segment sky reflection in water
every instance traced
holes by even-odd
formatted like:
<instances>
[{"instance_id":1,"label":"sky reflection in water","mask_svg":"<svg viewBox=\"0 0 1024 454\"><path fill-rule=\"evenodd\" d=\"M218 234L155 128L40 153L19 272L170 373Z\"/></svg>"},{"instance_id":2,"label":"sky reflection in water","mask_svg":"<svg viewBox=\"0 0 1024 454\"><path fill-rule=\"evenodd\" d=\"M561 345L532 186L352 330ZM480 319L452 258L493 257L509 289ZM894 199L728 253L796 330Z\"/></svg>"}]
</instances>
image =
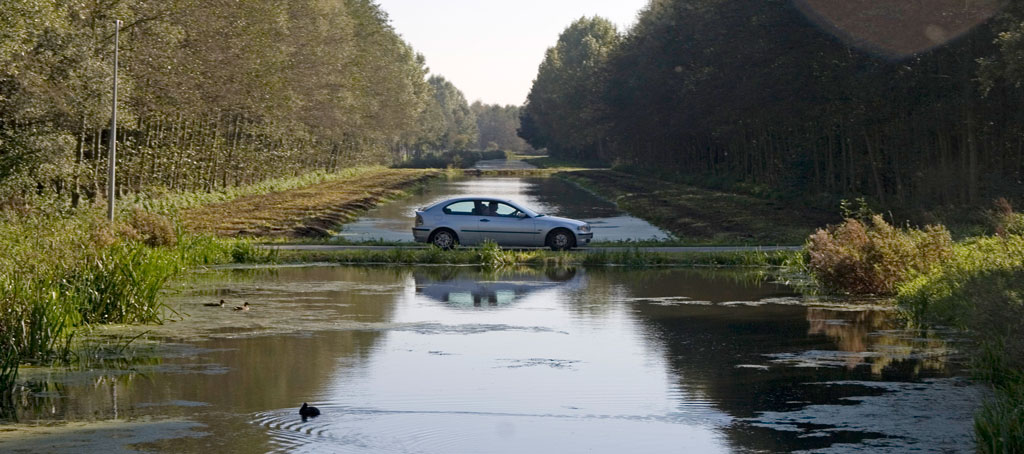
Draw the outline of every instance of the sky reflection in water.
<instances>
[{"instance_id":1,"label":"sky reflection in water","mask_svg":"<svg viewBox=\"0 0 1024 454\"><path fill-rule=\"evenodd\" d=\"M171 302L194 317L154 330L154 336L180 338L177 347L161 347L162 359L131 372L66 381L26 400L20 420L179 420L202 424L183 437L180 428L140 441L136 446L167 452L201 452L216 449L231 452L447 452L656 451L726 452L754 449L785 451L827 448L841 442L864 448L885 445L970 451L971 391L949 400L950 390L972 390L961 383L945 342L937 337L899 330L887 312L808 307L788 288L727 271L581 269L549 271L526 269L487 273L471 268L424 267L412 268L307 267L215 272L199 278ZM894 401L902 408L918 408L944 432L909 434L897 429L922 416L911 412L884 418ZM256 309L246 314L201 308L203 301L221 297L250 300ZM325 415L302 422L295 410L304 400L318 405ZM28 436L13 441L0 436L0 448L34 446ZM847 427L842 421L846 410L857 416L859 425ZM855 405L858 399L883 399Z\"/></svg>"}]
</instances>

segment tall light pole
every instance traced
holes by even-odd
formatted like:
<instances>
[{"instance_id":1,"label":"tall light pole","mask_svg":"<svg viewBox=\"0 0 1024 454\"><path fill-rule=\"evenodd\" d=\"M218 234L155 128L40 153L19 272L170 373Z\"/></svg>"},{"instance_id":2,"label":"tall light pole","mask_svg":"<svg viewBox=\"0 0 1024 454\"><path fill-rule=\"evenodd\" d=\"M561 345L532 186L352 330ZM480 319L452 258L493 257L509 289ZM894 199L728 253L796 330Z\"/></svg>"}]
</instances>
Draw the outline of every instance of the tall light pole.
<instances>
[{"instance_id":1,"label":"tall light pole","mask_svg":"<svg viewBox=\"0 0 1024 454\"><path fill-rule=\"evenodd\" d=\"M113 221L114 217L114 210L116 194L115 176L116 164L116 138L117 116L117 94L118 72L118 56L119 30L122 23L120 20L115 20L115 37L113 83L112 110L112 115L108 148L109 152L108 181L108 211L107 216L109 221Z\"/></svg>"}]
</instances>

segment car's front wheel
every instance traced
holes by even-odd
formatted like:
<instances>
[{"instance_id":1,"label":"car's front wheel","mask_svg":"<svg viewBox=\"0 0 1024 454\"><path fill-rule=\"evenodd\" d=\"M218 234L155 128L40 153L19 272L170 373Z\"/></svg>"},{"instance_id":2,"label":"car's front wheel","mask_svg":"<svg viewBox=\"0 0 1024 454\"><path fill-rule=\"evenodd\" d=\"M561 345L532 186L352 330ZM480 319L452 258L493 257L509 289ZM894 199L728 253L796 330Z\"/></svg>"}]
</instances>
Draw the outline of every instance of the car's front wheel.
<instances>
[{"instance_id":1,"label":"car's front wheel","mask_svg":"<svg viewBox=\"0 0 1024 454\"><path fill-rule=\"evenodd\" d=\"M455 233L448 229L439 229L432 234L429 241L430 243L439 248L446 250L451 249L458 244L458 239Z\"/></svg>"},{"instance_id":2,"label":"car's front wheel","mask_svg":"<svg viewBox=\"0 0 1024 454\"><path fill-rule=\"evenodd\" d=\"M547 235L546 245L554 251L558 251L567 250L575 247L575 236L569 231L565 229L555 229Z\"/></svg>"}]
</instances>

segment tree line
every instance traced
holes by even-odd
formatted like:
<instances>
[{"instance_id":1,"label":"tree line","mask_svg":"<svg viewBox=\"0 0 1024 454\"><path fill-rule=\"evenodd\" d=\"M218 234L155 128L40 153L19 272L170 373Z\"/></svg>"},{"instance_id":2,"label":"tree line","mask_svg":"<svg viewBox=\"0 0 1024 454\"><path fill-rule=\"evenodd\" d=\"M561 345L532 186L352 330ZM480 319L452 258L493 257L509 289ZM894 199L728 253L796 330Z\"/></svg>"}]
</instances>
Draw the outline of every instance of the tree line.
<instances>
[{"instance_id":1,"label":"tree line","mask_svg":"<svg viewBox=\"0 0 1024 454\"><path fill-rule=\"evenodd\" d=\"M430 76L425 60L390 26L387 15L373 0L298 0L289 2L216 0L114 1L8 0L0 13L0 203L9 206L42 199L67 207L105 197L113 70L114 20L122 20L118 78L118 186L121 191L210 190L318 170L328 171L364 164L397 162L413 152L477 146L477 116L459 91L441 76Z\"/></svg>"},{"instance_id":2,"label":"tree line","mask_svg":"<svg viewBox=\"0 0 1024 454\"><path fill-rule=\"evenodd\" d=\"M509 151L518 153L532 151L531 147L516 134L520 124L520 106L507 105L485 104L479 100L469 104L464 95L455 85L442 76L435 75L428 78L428 83L432 88L434 96L428 104L421 118L421 128L430 132L412 147L414 154L418 157L426 153L443 151L494 150Z\"/></svg>"},{"instance_id":3,"label":"tree line","mask_svg":"<svg viewBox=\"0 0 1024 454\"><path fill-rule=\"evenodd\" d=\"M829 1L755 0L653 0L639 13L637 23L623 34L602 17L582 18L571 24L548 50L522 112L520 135L536 148L546 147L550 154L572 159L607 162L652 169L670 177L763 187L804 197L828 199L866 196L888 207L974 204L999 195L1021 196L1024 176L1024 113L1019 107L1024 99L1024 9L1014 1L997 11L993 2L941 2L917 7L889 2L857 2L854 9ZM913 46L918 39L934 39L934 47ZM886 32L894 36L886 49Z\"/></svg>"}]
</instances>

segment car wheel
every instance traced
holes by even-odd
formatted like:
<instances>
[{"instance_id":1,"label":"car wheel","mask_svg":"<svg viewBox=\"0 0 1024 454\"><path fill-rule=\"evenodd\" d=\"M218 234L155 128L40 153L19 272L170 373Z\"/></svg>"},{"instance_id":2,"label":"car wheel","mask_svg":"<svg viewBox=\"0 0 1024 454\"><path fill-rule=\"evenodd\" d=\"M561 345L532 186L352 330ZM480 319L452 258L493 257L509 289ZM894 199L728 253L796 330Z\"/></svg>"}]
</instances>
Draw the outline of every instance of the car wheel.
<instances>
[{"instance_id":1,"label":"car wheel","mask_svg":"<svg viewBox=\"0 0 1024 454\"><path fill-rule=\"evenodd\" d=\"M439 229L432 234L429 242L439 248L446 250L451 249L458 244L458 240L456 234L452 231L448 229Z\"/></svg>"},{"instance_id":2,"label":"car wheel","mask_svg":"<svg viewBox=\"0 0 1024 454\"><path fill-rule=\"evenodd\" d=\"M567 250L575 247L575 238L571 231L564 229L557 229L548 234L546 245L554 251L558 251Z\"/></svg>"}]
</instances>

